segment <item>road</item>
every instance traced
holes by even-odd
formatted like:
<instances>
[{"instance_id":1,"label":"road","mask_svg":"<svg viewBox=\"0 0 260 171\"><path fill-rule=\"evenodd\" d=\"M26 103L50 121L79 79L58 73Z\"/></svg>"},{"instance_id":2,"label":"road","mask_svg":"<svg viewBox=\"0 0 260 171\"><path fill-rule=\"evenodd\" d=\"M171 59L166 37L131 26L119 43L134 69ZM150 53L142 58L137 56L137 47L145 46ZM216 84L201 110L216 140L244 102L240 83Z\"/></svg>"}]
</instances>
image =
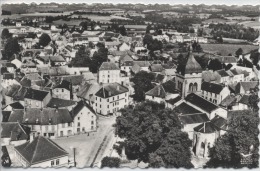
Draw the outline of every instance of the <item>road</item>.
<instances>
[{"instance_id":1,"label":"road","mask_svg":"<svg viewBox=\"0 0 260 171\"><path fill-rule=\"evenodd\" d=\"M114 127L111 126L115 123L115 116L107 118L101 116L98 120L98 128L97 132L90 133L90 135L86 134L76 135L75 136L59 138L52 140L62 147L69 153L69 157L72 162L73 160L73 147L77 148L76 149L76 160L77 166L78 168L89 167L90 167L93 162L93 164L101 161L103 157L103 155L107 155L104 152L106 148L110 148L111 144L111 141L114 141Z\"/></svg>"}]
</instances>

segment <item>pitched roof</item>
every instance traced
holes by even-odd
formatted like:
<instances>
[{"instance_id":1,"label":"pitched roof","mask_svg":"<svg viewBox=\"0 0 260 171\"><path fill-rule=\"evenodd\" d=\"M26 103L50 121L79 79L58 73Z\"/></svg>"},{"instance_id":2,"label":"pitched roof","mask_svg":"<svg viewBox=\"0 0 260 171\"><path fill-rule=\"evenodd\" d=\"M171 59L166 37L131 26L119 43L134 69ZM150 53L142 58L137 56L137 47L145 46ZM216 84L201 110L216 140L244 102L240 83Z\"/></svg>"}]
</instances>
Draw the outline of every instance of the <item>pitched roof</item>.
<instances>
[{"instance_id":1,"label":"pitched roof","mask_svg":"<svg viewBox=\"0 0 260 171\"><path fill-rule=\"evenodd\" d=\"M174 82L170 80L168 80L168 81L162 84L156 86L152 89L145 93L146 95L153 96L157 97L164 98L166 97L167 93L174 94L178 94L179 92L175 90L175 82Z\"/></svg>"},{"instance_id":2,"label":"pitched roof","mask_svg":"<svg viewBox=\"0 0 260 171\"><path fill-rule=\"evenodd\" d=\"M210 122L205 122L201 124L194 128L195 133L196 132L205 133L216 133L214 132L221 130L211 122L209 121Z\"/></svg>"},{"instance_id":3,"label":"pitched roof","mask_svg":"<svg viewBox=\"0 0 260 171\"><path fill-rule=\"evenodd\" d=\"M172 105L173 105L178 102L182 99L181 96L177 96L177 97L169 99L170 100L165 100L166 102Z\"/></svg>"},{"instance_id":4,"label":"pitched roof","mask_svg":"<svg viewBox=\"0 0 260 171\"><path fill-rule=\"evenodd\" d=\"M80 87L78 92L77 95L78 97L83 98L87 100L92 100L92 97L93 99L95 93L100 89L100 85L97 83L86 83Z\"/></svg>"},{"instance_id":5,"label":"pitched roof","mask_svg":"<svg viewBox=\"0 0 260 171\"><path fill-rule=\"evenodd\" d=\"M250 91L250 89L255 88L257 85L258 87L259 82L257 81L252 81L250 82L240 82L236 85L235 90L236 93L240 93L240 90L242 86L244 90L246 93L246 91Z\"/></svg>"},{"instance_id":6,"label":"pitched roof","mask_svg":"<svg viewBox=\"0 0 260 171\"><path fill-rule=\"evenodd\" d=\"M106 85L101 88L100 89L95 95L102 98L106 98L118 95L124 93L128 92L128 88L125 87L117 83L114 83Z\"/></svg>"},{"instance_id":7,"label":"pitched roof","mask_svg":"<svg viewBox=\"0 0 260 171\"><path fill-rule=\"evenodd\" d=\"M18 109L20 110L13 110L13 111L10 115L8 119L8 122L17 122L22 123L23 119L24 111L23 109Z\"/></svg>"},{"instance_id":8,"label":"pitched roof","mask_svg":"<svg viewBox=\"0 0 260 171\"><path fill-rule=\"evenodd\" d=\"M12 103L6 106L10 106L14 109L24 109L24 106L19 102L16 102Z\"/></svg>"},{"instance_id":9,"label":"pitched roof","mask_svg":"<svg viewBox=\"0 0 260 171\"><path fill-rule=\"evenodd\" d=\"M76 103L75 101L62 99L56 98L52 98L47 105L47 107L54 108L61 108L75 105Z\"/></svg>"},{"instance_id":10,"label":"pitched roof","mask_svg":"<svg viewBox=\"0 0 260 171\"><path fill-rule=\"evenodd\" d=\"M218 115L217 115L211 120L211 124L212 123L220 129L226 130L228 125L227 122L227 120L222 117Z\"/></svg>"},{"instance_id":11,"label":"pitched roof","mask_svg":"<svg viewBox=\"0 0 260 171\"><path fill-rule=\"evenodd\" d=\"M70 82L66 80L62 80L60 83L59 85L58 83L58 85L54 87L54 89L57 88L61 88L66 89L70 91L71 89L71 83Z\"/></svg>"},{"instance_id":12,"label":"pitched roof","mask_svg":"<svg viewBox=\"0 0 260 171\"><path fill-rule=\"evenodd\" d=\"M202 69L199 63L197 62L192 53L192 51L189 52L189 53L187 62L185 68L185 72L183 73L187 74L196 73L201 73L202 71Z\"/></svg>"},{"instance_id":13,"label":"pitched roof","mask_svg":"<svg viewBox=\"0 0 260 171\"><path fill-rule=\"evenodd\" d=\"M24 97L27 91L27 88L24 87L19 85L13 84L15 85L12 85L10 89L7 91L5 95L13 98L13 100L24 100Z\"/></svg>"},{"instance_id":14,"label":"pitched roof","mask_svg":"<svg viewBox=\"0 0 260 171\"><path fill-rule=\"evenodd\" d=\"M95 114L95 112L93 108L87 103L81 100L82 101L79 101L75 107L71 110L71 114L73 118L85 107L89 109L91 112Z\"/></svg>"},{"instance_id":15,"label":"pitched roof","mask_svg":"<svg viewBox=\"0 0 260 171\"><path fill-rule=\"evenodd\" d=\"M209 119L206 113L194 113L190 114L180 115L179 116L180 121L184 124L190 124L201 123L209 121Z\"/></svg>"},{"instance_id":16,"label":"pitched roof","mask_svg":"<svg viewBox=\"0 0 260 171\"><path fill-rule=\"evenodd\" d=\"M249 104L249 97L251 96L247 95L243 95L241 99L240 98L239 103L241 103L247 105Z\"/></svg>"},{"instance_id":17,"label":"pitched roof","mask_svg":"<svg viewBox=\"0 0 260 171\"><path fill-rule=\"evenodd\" d=\"M66 151L51 140L40 136L38 136L31 142L29 142L29 141L19 146L16 146L15 149L19 153L23 156L26 161L31 165L53 159L54 158L58 158L64 156L68 156L68 154Z\"/></svg>"},{"instance_id":18,"label":"pitched roof","mask_svg":"<svg viewBox=\"0 0 260 171\"><path fill-rule=\"evenodd\" d=\"M186 101L191 103L196 106L209 113L214 110L218 108L218 106L208 101L200 96L197 95L193 93L190 94L185 97L185 99Z\"/></svg>"},{"instance_id":19,"label":"pitched roof","mask_svg":"<svg viewBox=\"0 0 260 171\"><path fill-rule=\"evenodd\" d=\"M164 69L162 65L160 64L152 64L150 67L151 71L154 72L162 72Z\"/></svg>"},{"instance_id":20,"label":"pitched roof","mask_svg":"<svg viewBox=\"0 0 260 171\"><path fill-rule=\"evenodd\" d=\"M226 77L230 75L223 69L221 70L217 70L216 72L222 77Z\"/></svg>"},{"instance_id":21,"label":"pitched roof","mask_svg":"<svg viewBox=\"0 0 260 171\"><path fill-rule=\"evenodd\" d=\"M64 76L57 76L51 77L52 80L57 83L57 82L59 83L62 81L60 80L65 80L71 83L73 84L71 85L80 85L84 80L84 76L82 75L66 75Z\"/></svg>"},{"instance_id":22,"label":"pitched roof","mask_svg":"<svg viewBox=\"0 0 260 171\"><path fill-rule=\"evenodd\" d=\"M222 84L218 84L207 82L203 82L201 86L201 90L214 93L217 94L218 94L222 91L225 86L221 85Z\"/></svg>"},{"instance_id":23,"label":"pitched roof","mask_svg":"<svg viewBox=\"0 0 260 171\"><path fill-rule=\"evenodd\" d=\"M29 139L30 129L31 128L22 125L17 122L5 122L1 123L2 128L1 137L2 138L11 138L11 141L23 140L27 140Z\"/></svg>"},{"instance_id":24,"label":"pitched roof","mask_svg":"<svg viewBox=\"0 0 260 171\"><path fill-rule=\"evenodd\" d=\"M181 113L184 114L189 114L198 113L202 113L200 111L191 106L184 102L181 103L181 104L176 107L176 110Z\"/></svg>"},{"instance_id":25,"label":"pitched roof","mask_svg":"<svg viewBox=\"0 0 260 171\"><path fill-rule=\"evenodd\" d=\"M104 70L120 70L118 66L114 63L110 62L103 62L100 67L99 70L99 71Z\"/></svg>"},{"instance_id":26,"label":"pitched roof","mask_svg":"<svg viewBox=\"0 0 260 171\"><path fill-rule=\"evenodd\" d=\"M3 79L14 79L14 74L12 73L4 73L3 75Z\"/></svg>"},{"instance_id":27,"label":"pitched roof","mask_svg":"<svg viewBox=\"0 0 260 171\"><path fill-rule=\"evenodd\" d=\"M133 58L131 57L127 54L128 55L120 56L119 60L122 62L129 61L133 61Z\"/></svg>"},{"instance_id":28,"label":"pitched roof","mask_svg":"<svg viewBox=\"0 0 260 171\"><path fill-rule=\"evenodd\" d=\"M220 104L220 106L226 107L235 105L236 101L236 99L235 95L231 95L233 94L229 95L222 100Z\"/></svg>"},{"instance_id":29,"label":"pitched roof","mask_svg":"<svg viewBox=\"0 0 260 171\"><path fill-rule=\"evenodd\" d=\"M3 111L2 109L2 122L8 122L8 120L10 116L12 111Z\"/></svg>"},{"instance_id":30,"label":"pitched roof","mask_svg":"<svg viewBox=\"0 0 260 171\"><path fill-rule=\"evenodd\" d=\"M26 93L24 97L25 98L36 100L41 101L50 93L48 91L44 91L30 88L28 88Z\"/></svg>"}]
</instances>

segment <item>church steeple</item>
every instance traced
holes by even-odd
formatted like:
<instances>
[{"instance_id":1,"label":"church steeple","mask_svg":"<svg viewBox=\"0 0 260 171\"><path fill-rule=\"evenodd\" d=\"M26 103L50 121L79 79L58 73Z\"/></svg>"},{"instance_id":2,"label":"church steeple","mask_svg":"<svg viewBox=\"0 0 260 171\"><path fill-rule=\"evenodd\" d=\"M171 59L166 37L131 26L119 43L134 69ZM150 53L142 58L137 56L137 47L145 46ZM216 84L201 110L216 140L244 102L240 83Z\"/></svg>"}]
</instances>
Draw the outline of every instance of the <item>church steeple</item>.
<instances>
[{"instance_id":1,"label":"church steeple","mask_svg":"<svg viewBox=\"0 0 260 171\"><path fill-rule=\"evenodd\" d=\"M192 50L193 49L191 45L190 44L188 58L185 68L185 74L198 73L202 72L202 69L200 65L196 60L193 55Z\"/></svg>"}]
</instances>

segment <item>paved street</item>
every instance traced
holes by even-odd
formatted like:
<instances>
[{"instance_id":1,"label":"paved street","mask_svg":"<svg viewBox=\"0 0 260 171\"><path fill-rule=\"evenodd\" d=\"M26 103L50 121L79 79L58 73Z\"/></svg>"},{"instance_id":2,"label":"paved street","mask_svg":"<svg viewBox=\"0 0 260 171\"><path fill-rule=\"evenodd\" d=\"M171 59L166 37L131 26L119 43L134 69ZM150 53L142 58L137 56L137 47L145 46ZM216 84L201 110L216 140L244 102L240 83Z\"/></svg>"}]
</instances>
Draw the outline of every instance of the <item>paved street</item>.
<instances>
[{"instance_id":1,"label":"paved street","mask_svg":"<svg viewBox=\"0 0 260 171\"><path fill-rule=\"evenodd\" d=\"M77 148L76 149L76 157L77 167L81 168L84 167L90 167L95 157L95 159L96 159L94 163L100 162L102 160L105 149L115 136L114 135L114 129L112 126L115 122L115 118L114 116L109 118L100 117L98 121L98 125L99 127L97 131L89 134L90 135L86 134L77 135L69 137L65 137L56 139L54 141L62 147L69 152L69 157L72 162L73 160L73 147ZM98 151L101 154L97 154ZM102 148L101 146L102 143Z\"/></svg>"}]
</instances>

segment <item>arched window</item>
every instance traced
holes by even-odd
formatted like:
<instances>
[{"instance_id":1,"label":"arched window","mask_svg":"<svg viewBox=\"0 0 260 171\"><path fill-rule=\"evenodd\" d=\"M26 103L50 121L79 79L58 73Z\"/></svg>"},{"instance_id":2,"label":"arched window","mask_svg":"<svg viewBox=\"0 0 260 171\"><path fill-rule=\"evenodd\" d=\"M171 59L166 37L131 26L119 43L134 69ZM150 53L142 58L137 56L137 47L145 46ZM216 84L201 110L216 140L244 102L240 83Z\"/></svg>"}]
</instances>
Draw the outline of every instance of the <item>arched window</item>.
<instances>
[{"instance_id":1,"label":"arched window","mask_svg":"<svg viewBox=\"0 0 260 171\"><path fill-rule=\"evenodd\" d=\"M193 87L193 91L197 91L197 87L198 87L197 83L194 83Z\"/></svg>"},{"instance_id":2,"label":"arched window","mask_svg":"<svg viewBox=\"0 0 260 171\"><path fill-rule=\"evenodd\" d=\"M193 83L190 83L189 86L189 91L192 92L193 90Z\"/></svg>"}]
</instances>

